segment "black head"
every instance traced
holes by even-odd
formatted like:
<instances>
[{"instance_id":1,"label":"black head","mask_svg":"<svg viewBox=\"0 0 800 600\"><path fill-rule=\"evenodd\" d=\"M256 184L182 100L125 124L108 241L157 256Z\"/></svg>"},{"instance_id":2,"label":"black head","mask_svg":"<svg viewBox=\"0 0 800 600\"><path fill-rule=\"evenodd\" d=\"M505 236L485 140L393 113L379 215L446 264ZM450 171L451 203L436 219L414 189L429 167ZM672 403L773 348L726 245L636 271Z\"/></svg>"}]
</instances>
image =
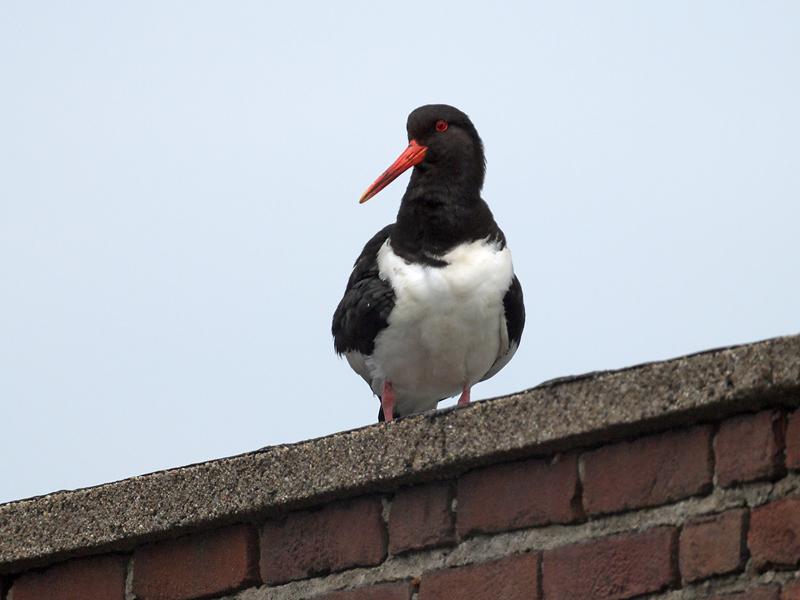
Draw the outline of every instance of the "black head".
<instances>
[{"instance_id":1,"label":"black head","mask_svg":"<svg viewBox=\"0 0 800 600\"><path fill-rule=\"evenodd\" d=\"M451 106L442 104L433 104L419 107L410 113L407 122L409 146L400 156L367 190L361 198L361 203L375 195L408 168L414 167L409 190L412 186L429 188L444 187L471 195L478 196L483 184L485 172L485 161L482 141L467 114Z\"/></svg>"},{"instance_id":2,"label":"black head","mask_svg":"<svg viewBox=\"0 0 800 600\"><path fill-rule=\"evenodd\" d=\"M427 148L424 159L416 168L421 172L429 172L433 175L450 179L468 179L479 191L483 184L485 169L485 161L482 141L468 116L461 111L451 106L442 104L435 104L418 107L409 115L407 123L408 136Z\"/></svg>"}]
</instances>

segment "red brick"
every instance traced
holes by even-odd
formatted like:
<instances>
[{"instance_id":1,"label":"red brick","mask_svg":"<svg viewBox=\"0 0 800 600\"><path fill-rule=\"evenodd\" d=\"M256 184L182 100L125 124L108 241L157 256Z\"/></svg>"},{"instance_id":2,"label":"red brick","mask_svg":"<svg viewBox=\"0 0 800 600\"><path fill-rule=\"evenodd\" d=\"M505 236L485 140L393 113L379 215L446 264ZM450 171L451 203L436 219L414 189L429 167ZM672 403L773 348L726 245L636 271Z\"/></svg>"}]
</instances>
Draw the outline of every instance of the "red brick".
<instances>
[{"instance_id":1,"label":"red brick","mask_svg":"<svg viewBox=\"0 0 800 600\"><path fill-rule=\"evenodd\" d=\"M714 596L711 600L780 600L780 587L771 585L769 586L763 586L740 592L731 594Z\"/></svg>"},{"instance_id":2,"label":"red brick","mask_svg":"<svg viewBox=\"0 0 800 600\"><path fill-rule=\"evenodd\" d=\"M109 555L72 560L53 566L43 571L31 571L23 574L15 580L9 591L9 597L15 600L74 600L79 598L89 600L124 600L124 594L127 558L119 555Z\"/></svg>"},{"instance_id":3,"label":"red brick","mask_svg":"<svg viewBox=\"0 0 800 600\"><path fill-rule=\"evenodd\" d=\"M361 587L356 589L333 592L319 596L315 596L313 600L410 600L412 592L412 587L411 582L401 582Z\"/></svg>"},{"instance_id":4,"label":"red brick","mask_svg":"<svg viewBox=\"0 0 800 600\"><path fill-rule=\"evenodd\" d=\"M420 600L541 600L538 574L539 570L540 554L523 554L485 563L435 571L423 575L418 595Z\"/></svg>"},{"instance_id":5,"label":"red brick","mask_svg":"<svg viewBox=\"0 0 800 600\"><path fill-rule=\"evenodd\" d=\"M800 563L800 495L776 501L752 510L748 535L748 546L754 563L757 568L763 568L769 566L787 566L792 567Z\"/></svg>"},{"instance_id":6,"label":"red brick","mask_svg":"<svg viewBox=\"0 0 800 600\"><path fill-rule=\"evenodd\" d=\"M702 426L640 438L636 440L609 445L582 455L584 508L593 515L623 511L628 509L659 505L709 491L712 484L711 432L709 427Z\"/></svg>"},{"instance_id":7,"label":"red brick","mask_svg":"<svg viewBox=\"0 0 800 600\"><path fill-rule=\"evenodd\" d=\"M338 571L357 566L374 566L385 560L387 547L385 527L382 517L382 505L380 497L363 497L329 504L319 510L290 513L284 520L267 522L262 531L261 575L266 583L275 584Z\"/></svg>"},{"instance_id":8,"label":"red brick","mask_svg":"<svg viewBox=\"0 0 800 600\"><path fill-rule=\"evenodd\" d=\"M763 411L758 413L738 416L723 421L714 441L717 479L720 486L727 487L739 482L776 478L783 473L783 454L785 427L785 419L779 411Z\"/></svg>"},{"instance_id":9,"label":"red brick","mask_svg":"<svg viewBox=\"0 0 800 600\"><path fill-rule=\"evenodd\" d=\"M746 561L745 526L747 511L743 509L735 509L721 514L705 517L691 522L685 525L680 536L680 569L684 581L690 582L743 569Z\"/></svg>"},{"instance_id":10,"label":"red brick","mask_svg":"<svg viewBox=\"0 0 800 600\"><path fill-rule=\"evenodd\" d=\"M552 461L535 459L492 466L467 473L458 481L457 512L457 527L459 535L463 537L475 532L495 532L554 523L567 523L583 517L580 507L576 455L561 455Z\"/></svg>"},{"instance_id":11,"label":"red brick","mask_svg":"<svg viewBox=\"0 0 800 600\"><path fill-rule=\"evenodd\" d=\"M781 596L780 595L781 600L800 600L800 580L794 580L785 584L782 591Z\"/></svg>"},{"instance_id":12,"label":"red brick","mask_svg":"<svg viewBox=\"0 0 800 600\"><path fill-rule=\"evenodd\" d=\"M140 547L134 552L133 591L139 600L186 600L231 592L260 583L258 575L258 544L257 533L253 527L242 524L155 543Z\"/></svg>"},{"instance_id":13,"label":"red brick","mask_svg":"<svg viewBox=\"0 0 800 600\"><path fill-rule=\"evenodd\" d=\"M389 522L389 550L392 554L447 544L455 542L454 520L451 508L452 498L451 485L445 481L424 485L411 487L399 490L392 501Z\"/></svg>"},{"instance_id":14,"label":"red brick","mask_svg":"<svg viewBox=\"0 0 800 600\"><path fill-rule=\"evenodd\" d=\"M800 469L800 409L789 416L786 433L786 459L787 467L791 469Z\"/></svg>"},{"instance_id":15,"label":"red brick","mask_svg":"<svg viewBox=\"0 0 800 600\"><path fill-rule=\"evenodd\" d=\"M658 591L678 580L677 555L677 531L670 527L660 527L637 533L629 533L549 550L544 553L542 572L544 595L546 599L571 600L583 600L622 599Z\"/></svg>"}]
</instances>

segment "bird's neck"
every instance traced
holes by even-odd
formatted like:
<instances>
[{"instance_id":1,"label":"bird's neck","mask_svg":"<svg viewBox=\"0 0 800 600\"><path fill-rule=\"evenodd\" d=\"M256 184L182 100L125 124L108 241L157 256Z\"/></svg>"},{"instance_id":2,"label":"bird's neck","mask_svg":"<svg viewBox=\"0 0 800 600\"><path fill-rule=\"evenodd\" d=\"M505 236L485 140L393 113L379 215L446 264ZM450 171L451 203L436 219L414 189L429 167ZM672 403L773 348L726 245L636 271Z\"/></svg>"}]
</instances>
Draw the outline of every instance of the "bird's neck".
<instances>
[{"instance_id":1,"label":"bird's neck","mask_svg":"<svg viewBox=\"0 0 800 600\"><path fill-rule=\"evenodd\" d=\"M450 250L460 244L486 238L493 238L499 243L504 244L503 234L496 225L490 209L480 196L480 187L473 185L460 185L454 181L438 182L413 177L403 198L391 236L391 244L395 253L410 261L439 266L447 264L439 259Z\"/></svg>"}]
</instances>

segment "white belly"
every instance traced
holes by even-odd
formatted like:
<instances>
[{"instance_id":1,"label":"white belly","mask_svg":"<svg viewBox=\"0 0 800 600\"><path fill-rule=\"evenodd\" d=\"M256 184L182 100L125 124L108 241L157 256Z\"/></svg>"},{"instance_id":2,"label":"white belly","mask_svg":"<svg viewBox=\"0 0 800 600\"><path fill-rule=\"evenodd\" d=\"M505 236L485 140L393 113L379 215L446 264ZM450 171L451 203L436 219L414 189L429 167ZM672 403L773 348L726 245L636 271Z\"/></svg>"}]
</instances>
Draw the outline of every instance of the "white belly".
<instances>
[{"instance_id":1,"label":"white belly","mask_svg":"<svg viewBox=\"0 0 800 600\"><path fill-rule=\"evenodd\" d=\"M458 394L466 386L471 386L480 380L507 348L503 302L504 293L508 290L513 274L510 250L482 240L458 246L441 258L449 264L443 268L408 263L393 253L388 240L378 253L379 276L392 284L396 297L395 306L388 320L388 326L377 336L373 354L367 361L373 391L379 395L385 378L391 382L395 391L398 412L404 415L434 408L439 400Z\"/></svg>"}]
</instances>

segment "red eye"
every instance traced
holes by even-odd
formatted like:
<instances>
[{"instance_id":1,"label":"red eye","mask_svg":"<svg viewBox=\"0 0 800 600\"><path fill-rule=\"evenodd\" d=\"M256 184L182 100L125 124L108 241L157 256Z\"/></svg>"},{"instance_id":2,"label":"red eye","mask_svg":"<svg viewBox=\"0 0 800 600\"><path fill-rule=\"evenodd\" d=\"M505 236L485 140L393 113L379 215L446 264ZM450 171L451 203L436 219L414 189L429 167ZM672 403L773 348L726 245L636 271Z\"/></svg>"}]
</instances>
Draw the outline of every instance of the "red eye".
<instances>
[{"instance_id":1,"label":"red eye","mask_svg":"<svg viewBox=\"0 0 800 600\"><path fill-rule=\"evenodd\" d=\"M448 125L447 121L441 119L436 122L435 127L436 131L440 132L444 132L448 129Z\"/></svg>"}]
</instances>

